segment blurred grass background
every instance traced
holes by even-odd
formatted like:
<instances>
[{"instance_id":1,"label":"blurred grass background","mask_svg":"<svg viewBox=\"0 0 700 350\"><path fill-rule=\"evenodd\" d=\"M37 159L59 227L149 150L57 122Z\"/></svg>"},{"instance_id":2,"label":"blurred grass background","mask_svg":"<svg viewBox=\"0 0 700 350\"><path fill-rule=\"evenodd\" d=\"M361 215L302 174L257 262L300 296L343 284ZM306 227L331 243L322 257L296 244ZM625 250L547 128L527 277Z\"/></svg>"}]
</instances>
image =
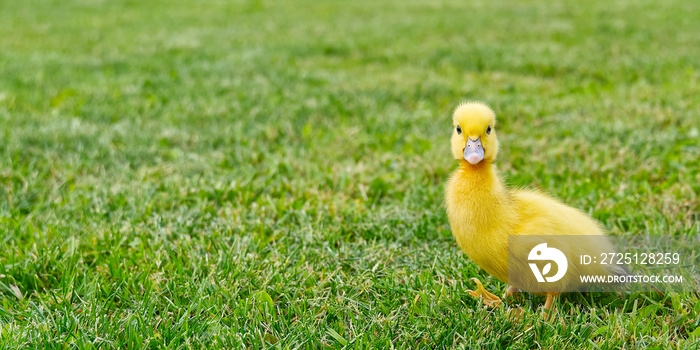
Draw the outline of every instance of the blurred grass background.
<instances>
[{"instance_id":1,"label":"blurred grass background","mask_svg":"<svg viewBox=\"0 0 700 350\"><path fill-rule=\"evenodd\" d=\"M489 102L499 116L499 166L511 185L537 187L595 216L614 234L699 234L700 154L700 2L611 0L581 2L529 1L233 1L0 1L0 348L267 348L389 347L408 348L557 348L563 346L594 348L643 347L664 349L697 347L700 339L698 293L671 295L664 298L572 295L558 305L563 322L539 322L540 297L525 298L526 320L514 323L504 310L487 311L465 293L473 275L488 281L493 292L503 293L505 285L488 277L462 255L451 236L442 202L444 181L456 164L449 153L450 112L462 99Z\"/></svg>"}]
</instances>

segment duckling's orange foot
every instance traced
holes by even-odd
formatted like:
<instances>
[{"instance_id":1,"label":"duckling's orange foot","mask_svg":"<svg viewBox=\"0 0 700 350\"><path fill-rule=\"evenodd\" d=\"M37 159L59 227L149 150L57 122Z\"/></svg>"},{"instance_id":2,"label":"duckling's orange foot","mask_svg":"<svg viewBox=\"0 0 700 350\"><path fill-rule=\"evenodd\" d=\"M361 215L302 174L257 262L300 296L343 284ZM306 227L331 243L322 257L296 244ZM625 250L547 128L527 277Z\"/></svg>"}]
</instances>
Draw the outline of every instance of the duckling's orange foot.
<instances>
[{"instance_id":1,"label":"duckling's orange foot","mask_svg":"<svg viewBox=\"0 0 700 350\"><path fill-rule=\"evenodd\" d=\"M508 313L508 317L513 321L516 322L520 322L522 321L524 317L525 311L523 307L518 307L515 309L509 309Z\"/></svg>"},{"instance_id":2,"label":"duckling's orange foot","mask_svg":"<svg viewBox=\"0 0 700 350\"><path fill-rule=\"evenodd\" d=\"M487 291L482 284L476 277L471 279L478 285L476 291L468 290L467 291L470 295L476 298L481 298L484 305L488 307L498 307L502 304L502 300L497 296Z\"/></svg>"}]
</instances>

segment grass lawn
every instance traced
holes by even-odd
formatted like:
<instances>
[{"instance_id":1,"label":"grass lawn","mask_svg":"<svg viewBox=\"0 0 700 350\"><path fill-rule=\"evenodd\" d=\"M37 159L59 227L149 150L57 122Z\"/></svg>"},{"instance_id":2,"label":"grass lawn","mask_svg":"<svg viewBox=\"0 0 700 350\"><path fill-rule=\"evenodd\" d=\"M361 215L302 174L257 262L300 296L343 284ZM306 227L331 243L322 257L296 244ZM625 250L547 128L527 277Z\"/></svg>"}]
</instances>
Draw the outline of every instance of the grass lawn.
<instances>
[{"instance_id":1,"label":"grass lawn","mask_svg":"<svg viewBox=\"0 0 700 350\"><path fill-rule=\"evenodd\" d=\"M443 185L456 164L449 151L452 109L465 98L489 102L499 116L499 166L510 185L538 187L597 218L614 235L700 235L700 2L679 0L503 1L412 0L366 1L196 1L0 0L0 348L306 348L602 348L695 348L700 346L700 293L672 294L665 297L572 294L558 301L559 321L545 322L538 316L544 297L526 296L524 321L513 323L505 309L485 310L465 292L477 276L497 295L507 288L468 260L451 235L443 204Z\"/></svg>"}]
</instances>

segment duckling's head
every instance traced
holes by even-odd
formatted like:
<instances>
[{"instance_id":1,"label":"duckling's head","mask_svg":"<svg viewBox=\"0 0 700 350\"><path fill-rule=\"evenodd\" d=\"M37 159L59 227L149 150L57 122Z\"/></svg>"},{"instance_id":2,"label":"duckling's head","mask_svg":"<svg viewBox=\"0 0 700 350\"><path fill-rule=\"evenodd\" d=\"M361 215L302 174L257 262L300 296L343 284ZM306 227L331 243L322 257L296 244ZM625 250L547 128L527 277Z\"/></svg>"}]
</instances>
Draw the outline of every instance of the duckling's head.
<instances>
[{"instance_id":1,"label":"duckling's head","mask_svg":"<svg viewBox=\"0 0 700 350\"><path fill-rule=\"evenodd\" d=\"M479 102L467 102L459 105L455 110L453 114L453 132L451 138L451 149L455 158L459 160L474 165L484 162L491 163L495 161L498 151L499 144L497 138L495 129L496 123L496 119L495 114L491 108L484 104Z\"/></svg>"}]
</instances>

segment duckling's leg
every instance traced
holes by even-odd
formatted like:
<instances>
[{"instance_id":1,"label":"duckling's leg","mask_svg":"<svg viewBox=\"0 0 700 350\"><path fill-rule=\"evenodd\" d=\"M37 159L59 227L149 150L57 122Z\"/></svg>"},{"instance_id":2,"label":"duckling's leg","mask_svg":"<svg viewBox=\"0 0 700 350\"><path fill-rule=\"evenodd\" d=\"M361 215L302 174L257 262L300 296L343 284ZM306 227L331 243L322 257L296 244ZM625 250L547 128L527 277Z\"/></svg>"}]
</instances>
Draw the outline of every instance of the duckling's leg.
<instances>
[{"instance_id":1,"label":"duckling's leg","mask_svg":"<svg viewBox=\"0 0 700 350\"><path fill-rule=\"evenodd\" d=\"M502 297L503 299L513 297L515 293L516 293L520 290L519 289L513 286L509 286L506 292Z\"/></svg>"},{"instance_id":2,"label":"duckling's leg","mask_svg":"<svg viewBox=\"0 0 700 350\"><path fill-rule=\"evenodd\" d=\"M546 301L544 307L543 315L546 321L547 320L553 320L556 316L556 311L553 307L553 304L554 298L558 297L559 293L557 292L547 292L546 295Z\"/></svg>"},{"instance_id":3,"label":"duckling's leg","mask_svg":"<svg viewBox=\"0 0 700 350\"><path fill-rule=\"evenodd\" d=\"M544 307L544 309L549 310L551 311L552 303L553 305L554 298L558 297L559 293L557 292L547 292L546 295L546 301Z\"/></svg>"},{"instance_id":4,"label":"duckling's leg","mask_svg":"<svg viewBox=\"0 0 700 350\"><path fill-rule=\"evenodd\" d=\"M477 298L481 298L483 303L488 307L496 307L500 306L502 302L500 298L493 294L487 291L482 284L477 278L471 278L477 285L476 291L468 290L467 291L470 295Z\"/></svg>"}]
</instances>

